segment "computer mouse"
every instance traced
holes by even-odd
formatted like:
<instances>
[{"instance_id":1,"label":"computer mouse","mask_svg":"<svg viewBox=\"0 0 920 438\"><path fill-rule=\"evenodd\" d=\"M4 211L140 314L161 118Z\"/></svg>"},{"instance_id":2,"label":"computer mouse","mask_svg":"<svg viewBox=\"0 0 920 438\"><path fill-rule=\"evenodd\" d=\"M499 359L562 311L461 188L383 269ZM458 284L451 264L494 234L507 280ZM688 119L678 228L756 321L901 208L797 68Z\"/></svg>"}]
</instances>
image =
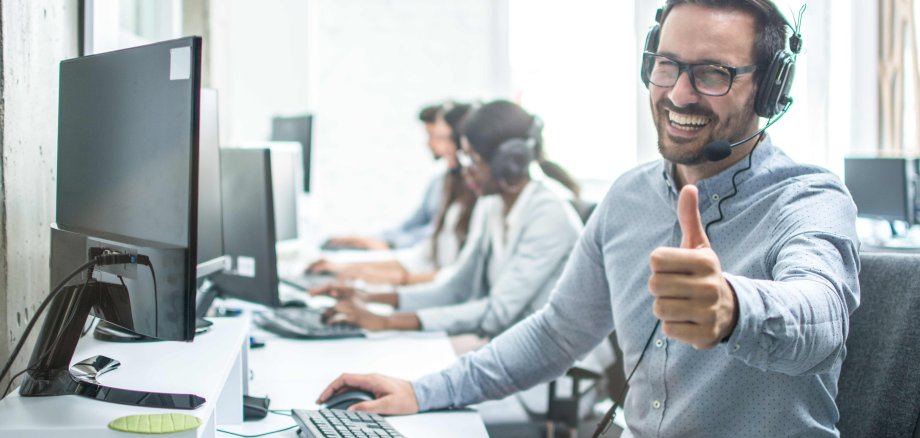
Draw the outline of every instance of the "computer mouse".
<instances>
[{"instance_id":1,"label":"computer mouse","mask_svg":"<svg viewBox=\"0 0 920 438\"><path fill-rule=\"evenodd\" d=\"M299 300L287 300L289 301L284 301L281 306L285 308L303 308L308 307L308 305L305 301Z\"/></svg>"},{"instance_id":2,"label":"computer mouse","mask_svg":"<svg viewBox=\"0 0 920 438\"><path fill-rule=\"evenodd\" d=\"M365 401L370 401L376 399L373 393L358 389L349 389L339 394L332 396L324 403L323 407L326 409L337 409L344 410L353 404Z\"/></svg>"}]
</instances>

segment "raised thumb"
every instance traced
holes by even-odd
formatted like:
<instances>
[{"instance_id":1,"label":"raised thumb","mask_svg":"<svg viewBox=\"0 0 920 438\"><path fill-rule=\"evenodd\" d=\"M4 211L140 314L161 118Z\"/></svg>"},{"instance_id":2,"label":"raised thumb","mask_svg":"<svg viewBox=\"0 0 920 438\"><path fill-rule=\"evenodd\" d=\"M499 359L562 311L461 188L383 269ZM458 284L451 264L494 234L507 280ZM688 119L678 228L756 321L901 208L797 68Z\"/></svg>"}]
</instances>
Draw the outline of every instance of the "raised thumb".
<instances>
[{"instance_id":1,"label":"raised thumb","mask_svg":"<svg viewBox=\"0 0 920 438\"><path fill-rule=\"evenodd\" d=\"M682 189L679 196L677 210L677 214L682 233L682 237L681 248L694 249L705 247L710 247L710 243L705 233L698 206L699 204L699 195L696 186L687 183Z\"/></svg>"}]
</instances>

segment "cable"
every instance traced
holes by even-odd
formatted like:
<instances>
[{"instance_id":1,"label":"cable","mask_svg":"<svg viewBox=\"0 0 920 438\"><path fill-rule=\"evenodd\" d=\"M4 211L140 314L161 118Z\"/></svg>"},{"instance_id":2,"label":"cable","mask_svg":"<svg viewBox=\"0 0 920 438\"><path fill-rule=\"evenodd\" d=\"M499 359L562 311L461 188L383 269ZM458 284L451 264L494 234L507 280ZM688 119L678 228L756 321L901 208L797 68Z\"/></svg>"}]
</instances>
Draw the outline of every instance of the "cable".
<instances>
[{"instance_id":1,"label":"cable","mask_svg":"<svg viewBox=\"0 0 920 438\"><path fill-rule=\"evenodd\" d=\"M290 410L284 411L286 410L270 410L268 411L274 414L290 417L292 417L292 415L290 412Z\"/></svg>"},{"instance_id":2,"label":"cable","mask_svg":"<svg viewBox=\"0 0 920 438\"><path fill-rule=\"evenodd\" d=\"M87 268L96 264L96 260L94 259L85 263L65 277L49 295L43 301L29 322L20 339L0 373L0 381L7 374L13 363L23 346L29 334L37 321L38 318L50 302L63 290L65 285L75 276ZM0 394L0 400L4 399L6 394Z\"/></svg>"},{"instance_id":3,"label":"cable","mask_svg":"<svg viewBox=\"0 0 920 438\"><path fill-rule=\"evenodd\" d=\"M661 321L657 320L654 327L649 336L644 346L639 358L623 384L619 396L613 400L613 404L598 424L592 436L593 438L597 438L606 433L612 424L616 415L617 399L622 398L630 380L644 357L649 345L660 325Z\"/></svg>"},{"instance_id":4,"label":"cable","mask_svg":"<svg viewBox=\"0 0 920 438\"><path fill-rule=\"evenodd\" d=\"M11 377L9 382L3 393L4 397L7 393L8 394L16 378L17 378L21 375L29 371L33 371L35 369L31 368L29 368L21 371Z\"/></svg>"},{"instance_id":5,"label":"cable","mask_svg":"<svg viewBox=\"0 0 920 438\"><path fill-rule=\"evenodd\" d=\"M18 356L39 317L50 303L65 289L65 285L74 277L85 269L90 269L90 273L97 266L120 264L144 264L149 267L154 278L154 285L156 294L156 282L153 268L148 257L140 255L114 254L106 253L94 257L77 268L65 277L42 302L31 318L18 342L0 373L0 381L7 374ZM44 360L53 348L45 352L39 360ZM7 396L6 392L0 395L0 401ZM16 377L32 369L28 369L16 374ZM88 283L90 275L84 284L84 286ZM58 337L53 345L57 344Z\"/></svg>"},{"instance_id":6,"label":"cable","mask_svg":"<svg viewBox=\"0 0 920 438\"><path fill-rule=\"evenodd\" d=\"M717 206L719 217L716 219L706 224L705 229L705 233L708 237L710 235L709 230L712 225L719 223L724 220L724 215L722 209L722 203L725 201L734 197L738 194L738 189L736 179L740 174L751 169L752 165L752 157L757 147L766 135L765 131L760 136L751 151L748 155L748 162L745 168L739 169L733 174L731 179L732 185L732 193L719 199Z\"/></svg>"},{"instance_id":7,"label":"cable","mask_svg":"<svg viewBox=\"0 0 920 438\"><path fill-rule=\"evenodd\" d=\"M239 437L248 438L252 438L265 436L274 434L286 431L298 427L298 425L296 424L286 428L264 433L261 434L249 435L240 434L220 429L217 429L217 431L223 433Z\"/></svg>"}]
</instances>

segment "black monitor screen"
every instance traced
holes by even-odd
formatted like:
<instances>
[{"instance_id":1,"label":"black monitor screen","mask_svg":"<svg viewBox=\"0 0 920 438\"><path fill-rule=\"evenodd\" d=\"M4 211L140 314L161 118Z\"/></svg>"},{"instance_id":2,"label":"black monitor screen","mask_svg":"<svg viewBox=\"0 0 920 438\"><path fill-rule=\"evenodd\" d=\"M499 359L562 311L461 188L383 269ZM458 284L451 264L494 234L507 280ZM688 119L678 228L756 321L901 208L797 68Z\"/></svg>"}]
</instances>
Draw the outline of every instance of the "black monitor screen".
<instances>
[{"instance_id":1,"label":"black monitor screen","mask_svg":"<svg viewBox=\"0 0 920 438\"><path fill-rule=\"evenodd\" d=\"M901 158L846 158L845 163L845 183L855 201L859 217L873 218L894 221L900 221L913 222L913 202L910 195L909 165L908 160Z\"/></svg>"},{"instance_id":2,"label":"black monitor screen","mask_svg":"<svg viewBox=\"0 0 920 438\"><path fill-rule=\"evenodd\" d=\"M274 307L279 306L275 222L275 210L273 206L272 173L272 152L265 148L256 149L244 148L240 149L224 148L221 152L221 171L223 198L225 253L232 258L232 271L215 276L215 283L222 294Z\"/></svg>"},{"instance_id":3,"label":"black monitor screen","mask_svg":"<svg viewBox=\"0 0 920 438\"><path fill-rule=\"evenodd\" d=\"M284 117L275 117L272 122L272 141L295 141L300 143L302 147L303 185L303 192L310 192L311 164L312 134L313 128L313 115L302 115L304 116Z\"/></svg>"},{"instance_id":4,"label":"black monitor screen","mask_svg":"<svg viewBox=\"0 0 920 438\"><path fill-rule=\"evenodd\" d=\"M87 261L94 250L141 254L149 258L151 266L131 265L98 266L92 276L111 290L96 307L96 314L111 323L143 335L170 340L192 340L194 333L197 245L198 159L201 38L191 37L63 61L60 65L60 85L56 227L52 228L51 257L51 284L56 284L68 272Z\"/></svg>"},{"instance_id":5,"label":"black monitor screen","mask_svg":"<svg viewBox=\"0 0 920 438\"><path fill-rule=\"evenodd\" d=\"M60 102L57 198L57 222L62 227L187 247L197 231L190 211L198 200L190 197L197 157L190 145L197 144L197 110L198 82L193 80L194 52L188 39L169 42L69 60L60 64ZM195 97L194 107L189 103L190 95Z\"/></svg>"}]
</instances>

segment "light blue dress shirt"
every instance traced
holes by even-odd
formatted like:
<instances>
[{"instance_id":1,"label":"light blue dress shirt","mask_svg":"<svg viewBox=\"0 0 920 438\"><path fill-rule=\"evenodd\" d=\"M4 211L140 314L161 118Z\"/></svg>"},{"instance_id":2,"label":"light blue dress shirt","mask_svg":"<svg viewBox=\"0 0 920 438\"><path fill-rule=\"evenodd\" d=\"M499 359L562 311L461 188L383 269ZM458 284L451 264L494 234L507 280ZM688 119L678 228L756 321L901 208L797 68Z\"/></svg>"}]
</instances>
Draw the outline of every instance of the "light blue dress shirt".
<instances>
[{"instance_id":1,"label":"light blue dress shirt","mask_svg":"<svg viewBox=\"0 0 920 438\"><path fill-rule=\"evenodd\" d=\"M631 382L625 408L626 436L722 436L727 437L836 436L839 415L835 402L839 372L844 358L849 316L858 306L858 254L855 224L856 208L840 179L820 168L796 164L767 140L754 150L751 170L737 174L738 195L722 203L725 219L711 227L709 237L727 279L736 291L740 319L728 340L707 351L667 338L658 328ZM501 334L484 349L464 356L448 369L412 382L422 410L466 405L489 399L497 399L559 376L576 360L616 330L627 372L633 369L655 324L647 283L650 276L649 255L657 246L679 247L682 233L675 213L678 195L668 162L656 161L632 170L617 180L587 225L546 308ZM749 162L745 158L721 173L698 183L703 224L718 219L718 200L732 193L732 176Z\"/></svg>"},{"instance_id":2,"label":"light blue dress shirt","mask_svg":"<svg viewBox=\"0 0 920 438\"><path fill-rule=\"evenodd\" d=\"M390 243L393 248L398 249L409 248L431 236L436 226L435 222L443 201L443 193L446 174L442 172L432 177L428 184L421 204L399 226L382 231L379 235L380 238Z\"/></svg>"}]
</instances>

